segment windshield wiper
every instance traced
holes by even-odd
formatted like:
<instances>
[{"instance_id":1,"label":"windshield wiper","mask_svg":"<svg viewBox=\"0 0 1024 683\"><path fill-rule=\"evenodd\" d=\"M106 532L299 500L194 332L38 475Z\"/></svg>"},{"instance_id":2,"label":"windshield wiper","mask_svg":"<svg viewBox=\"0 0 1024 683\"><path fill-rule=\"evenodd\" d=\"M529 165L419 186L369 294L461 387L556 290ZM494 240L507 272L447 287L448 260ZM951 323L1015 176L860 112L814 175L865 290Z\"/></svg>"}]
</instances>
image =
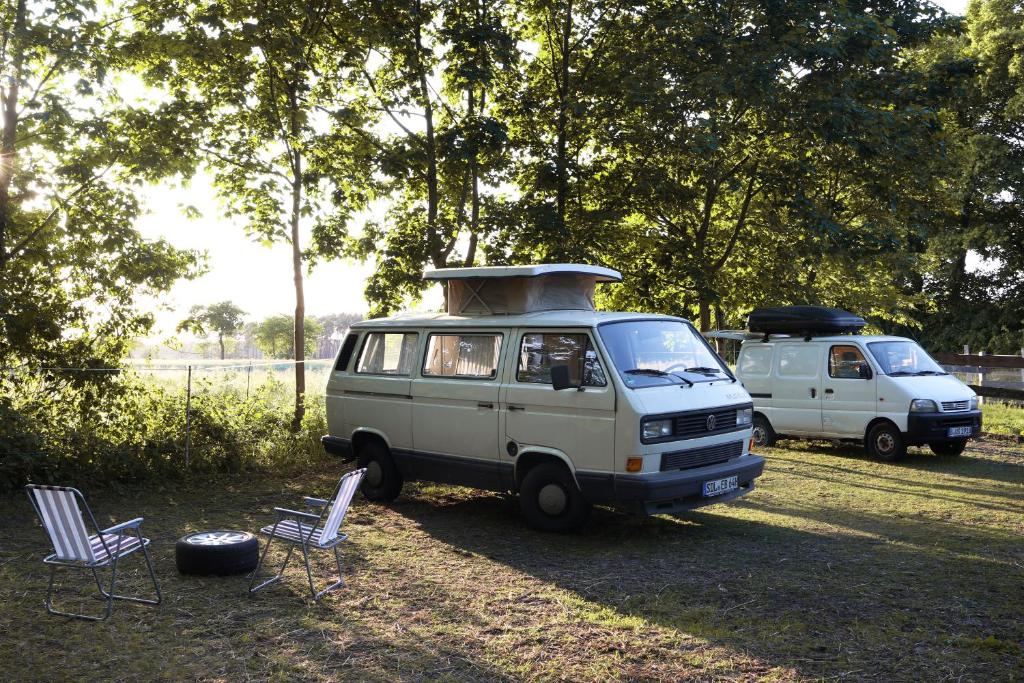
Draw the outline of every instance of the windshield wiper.
<instances>
[{"instance_id":1,"label":"windshield wiper","mask_svg":"<svg viewBox=\"0 0 1024 683\"><path fill-rule=\"evenodd\" d=\"M909 371L900 371L893 371L888 373L889 376L911 376L917 374Z\"/></svg>"},{"instance_id":2,"label":"windshield wiper","mask_svg":"<svg viewBox=\"0 0 1024 683\"><path fill-rule=\"evenodd\" d=\"M721 369L709 367L698 366L694 367L685 368L683 372L690 372L702 374L707 374L711 373L724 374L724 373Z\"/></svg>"},{"instance_id":3,"label":"windshield wiper","mask_svg":"<svg viewBox=\"0 0 1024 683\"><path fill-rule=\"evenodd\" d=\"M948 374L948 373L941 371L926 370L922 370L915 373L914 374L923 376L928 375L943 376Z\"/></svg>"},{"instance_id":4,"label":"windshield wiper","mask_svg":"<svg viewBox=\"0 0 1024 683\"><path fill-rule=\"evenodd\" d=\"M683 381L689 386L694 386L694 383L690 380L680 375L653 368L634 368L623 371L626 374L644 374L653 376L664 377L673 376Z\"/></svg>"}]
</instances>

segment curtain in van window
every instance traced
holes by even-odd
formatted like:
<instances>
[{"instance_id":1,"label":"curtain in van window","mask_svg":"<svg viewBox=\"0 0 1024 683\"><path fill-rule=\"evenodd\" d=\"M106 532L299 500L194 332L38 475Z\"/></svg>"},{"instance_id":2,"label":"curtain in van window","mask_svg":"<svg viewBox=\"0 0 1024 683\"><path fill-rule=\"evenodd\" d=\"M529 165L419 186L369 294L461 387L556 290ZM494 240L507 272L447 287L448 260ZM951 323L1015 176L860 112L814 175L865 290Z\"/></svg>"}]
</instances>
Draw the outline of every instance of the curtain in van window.
<instances>
[{"instance_id":1,"label":"curtain in van window","mask_svg":"<svg viewBox=\"0 0 1024 683\"><path fill-rule=\"evenodd\" d=\"M399 375L410 375L413 361L416 355L417 333L369 333L357 364L356 373Z\"/></svg>"},{"instance_id":2,"label":"curtain in van window","mask_svg":"<svg viewBox=\"0 0 1024 683\"><path fill-rule=\"evenodd\" d=\"M424 375L454 377L488 378L495 376L500 349L501 335L432 335L429 339L424 370Z\"/></svg>"}]
</instances>

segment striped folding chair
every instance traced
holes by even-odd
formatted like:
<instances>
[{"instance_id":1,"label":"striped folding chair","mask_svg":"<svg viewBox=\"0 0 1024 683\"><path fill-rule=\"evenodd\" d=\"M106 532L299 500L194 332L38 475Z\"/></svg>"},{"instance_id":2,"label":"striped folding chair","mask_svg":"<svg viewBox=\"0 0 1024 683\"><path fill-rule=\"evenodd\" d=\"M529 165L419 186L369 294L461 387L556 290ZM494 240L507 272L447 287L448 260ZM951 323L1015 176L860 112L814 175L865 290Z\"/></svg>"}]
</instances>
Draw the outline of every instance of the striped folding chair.
<instances>
[{"instance_id":1,"label":"striped folding chair","mask_svg":"<svg viewBox=\"0 0 1024 683\"><path fill-rule=\"evenodd\" d=\"M280 580L296 546L301 547L311 593L315 602L328 592L344 586L342 563L339 553L339 545L347 539L347 535L338 532L354 495L367 469L358 469L343 475L330 500L305 497L304 502L309 509L320 509L319 514L274 507L278 517L274 524L263 527L260 531L269 537L256 567L251 576L249 592L254 593ZM315 589L309 556L311 550L333 550L339 579L319 592ZM289 544L288 552L277 574L257 584L258 574L272 543L276 539Z\"/></svg>"},{"instance_id":2,"label":"striped folding chair","mask_svg":"<svg viewBox=\"0 0 1024 683\"><path fill-rule=\"evenodd\" d=\"M101 530L81 493L73 488L56 486L28 485L25 490L55 550L42 561L51 566L45 605L47 613L100 622L111 615L114 599L154 605L160 604L162 598L147 547L150 541L141 537L140 528L143 518L138 518ZM106 601L106 609L102 616L65 612L53 609L54 577L58 566L91 571L97 587ZM143 553L156 593L155 600L115 594L118 560L141 549ZM100 580L98 570L110 566L110 588L105 590ZM96 534L88 534L83 509Z\"/></svg>"}]
</instances>

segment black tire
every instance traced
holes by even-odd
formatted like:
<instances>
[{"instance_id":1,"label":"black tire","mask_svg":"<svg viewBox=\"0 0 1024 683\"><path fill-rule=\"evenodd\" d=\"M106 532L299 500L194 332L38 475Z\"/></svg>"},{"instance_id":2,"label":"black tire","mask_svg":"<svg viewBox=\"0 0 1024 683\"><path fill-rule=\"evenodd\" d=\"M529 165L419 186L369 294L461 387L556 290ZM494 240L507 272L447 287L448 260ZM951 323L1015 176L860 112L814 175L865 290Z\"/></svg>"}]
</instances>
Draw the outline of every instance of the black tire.
<instances>
[{"instance_id":1,"label":"black tire","mask_svg":"<svg viewBox=\"0 0 1024 683\"><path fill-rule=\"evenodd\" d=\"M223 530L197 532L186 535L177 541L175 552L177 569L181 574L198 575L230 575L248 573L256 568L259 555L259 541L253 534L241 531Z\"/></svg>"},{"instance_id":2,"label":"black tire","mask_svg":"<svg viewBox=\"0 0 1024 683\"><path fill-rule=\"evenodd\" d=\"M519 496L521 510L529 525L541 531L558 532L574 531L582 527L588 519L592 505L582 495L567 468L560 463L548 462L537 465L526 474L520 487Z\"/></svg>"},{"instance_id":3,"label":"black tire","mask_svg":"<svg viewBox=\"0 0 1024 683\"><path fill-rule=\"evenodd\" d=\"M374 502L391 502L400 494L403 484L403 479L386 446L376 440L369 440L360 445L357 454L357 467L368 469L360 486L360 490L367 499Z\"/></svg>"},{"instance_id":4,"label":"black tire","mask_svg":"<svg viewBox=\"0 0 1024 683\"><path fill-rule=\"evenodd\" d=\"M956 440L944 442L929 444L929 447L935 455L942 456L956 457L962 454L966 448L967 444L967 440Z\"/></svg>"},{"instance_id":5,"label":"black tire","mask_svg":"<svg viewBox=\"0 0 1024 683\"><path fill-rule=\"evenodd\" d=\"M775 445L777 437L775 432L767 418L759 414L753 416L752 435L755 447L770 447Z\"/></svg>"},{"instance_id":6,"label":"black tire","mask_svg":"<svg viewBox=\"0 0 1024 683\"><path fill-rule=\"evenodd\" d=\"M906 446L899 430L893 423L883 422L874 426L869 432L865 443L865 447L869 455L877 459L890 462L898 460L906 455Z\"/></svg>"}]
</instances>

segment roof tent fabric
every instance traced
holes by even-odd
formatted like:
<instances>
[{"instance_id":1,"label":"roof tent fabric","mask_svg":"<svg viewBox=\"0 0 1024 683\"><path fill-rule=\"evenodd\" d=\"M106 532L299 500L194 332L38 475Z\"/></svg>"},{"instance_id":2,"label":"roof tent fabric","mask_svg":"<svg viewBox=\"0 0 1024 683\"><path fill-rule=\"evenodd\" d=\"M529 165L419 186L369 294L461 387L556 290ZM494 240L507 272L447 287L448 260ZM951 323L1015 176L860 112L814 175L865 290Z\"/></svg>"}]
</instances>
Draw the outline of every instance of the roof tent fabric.
<instances>
[{"instance_id":1,"label":"roof tent fabric","mask_svg":"<svg viewBox=\"0 0 1024 683\"><path fill-rule=\"evenodd\" d=\"M787 306L783 307L754 309L748 316L748 329L752 332L767 334L824 334L857 333L866 325L865 319L841 309L816 306Z\"/></svg>"},{"instance_id":2,"label":"roof tent fabric","mask_svg":"<svg viewBox=\"0 0 1024 683\"><path fill-rule=\"evenodd\" d=\"M613 282L622 280L618 271L591 266L567 264L548 264L539 266L440 269L426 273L425 278L445 282L447 287L448 314L453 315L488 315L513 314L552 310L595 310L594 295L597 282Z\"/></svg>"}]
</instances>

